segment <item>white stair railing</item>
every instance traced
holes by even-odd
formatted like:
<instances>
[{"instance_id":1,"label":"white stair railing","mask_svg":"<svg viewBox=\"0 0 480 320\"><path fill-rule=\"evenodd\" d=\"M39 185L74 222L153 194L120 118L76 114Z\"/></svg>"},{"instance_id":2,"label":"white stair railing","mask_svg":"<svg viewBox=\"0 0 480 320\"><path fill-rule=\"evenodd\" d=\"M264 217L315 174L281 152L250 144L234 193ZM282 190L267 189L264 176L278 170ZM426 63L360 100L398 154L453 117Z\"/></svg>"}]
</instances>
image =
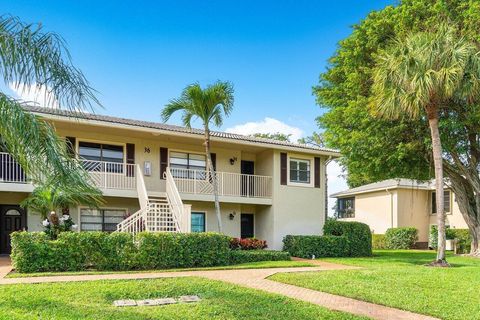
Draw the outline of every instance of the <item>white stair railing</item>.
<instances>
[{"instance_id":1,"label":"white stair railing","mask_svg":"<svg viewBox=\"0 0 480 320\"><path fill-rule=\"evenodd\" d=\"M136 212L128 217L117 225L117 232L128 232L134 234L143 231L149 231L149 227L147 221L147 217L149 209L148 197L142 173L140 167L137 163L135 166L136 186L139 201L140 209Z\"/></svg>"},{"instance_id":2,"label":"white stair railing","mask_svg":"<svg viewBox=\"0 0 480 320\"><path fill-rule=\"evenodd\" d=\"M134 235L140 232L145 231L146 231L146 222L145 224L146 219L145 218L147 209L145 208L139 210L133 214L128 217L120 223L117 226L117 231L120 232L126 232L131 233Z\"/></svg>"},{"instance_id":3,"label":"white stair railing","mask_svg":"<svg viewBox=\"0 0 480 320\"><path fill-rule=\"evenodd\" d=\"M143 172L138 164L136 164L136 186L139 202L140 208L143 209L147 209L149 200L148 201L148 196L143 176Z\"/></svg>"},{"instance_id":4,"label":"white stair railing","mask_svg":"<svg viewBox=\"0 0 480 320\"><path fill-rule=\"evenodd\" d=\"M181 232L187 233L191 231L190 224L190 207L183 204L174 179L171 173L170 168L167 167L165 174L166 182L166 189L167 199L169 203L171 211L172 216L174 220L178 231Z\"/></svg>"}]
</instances>

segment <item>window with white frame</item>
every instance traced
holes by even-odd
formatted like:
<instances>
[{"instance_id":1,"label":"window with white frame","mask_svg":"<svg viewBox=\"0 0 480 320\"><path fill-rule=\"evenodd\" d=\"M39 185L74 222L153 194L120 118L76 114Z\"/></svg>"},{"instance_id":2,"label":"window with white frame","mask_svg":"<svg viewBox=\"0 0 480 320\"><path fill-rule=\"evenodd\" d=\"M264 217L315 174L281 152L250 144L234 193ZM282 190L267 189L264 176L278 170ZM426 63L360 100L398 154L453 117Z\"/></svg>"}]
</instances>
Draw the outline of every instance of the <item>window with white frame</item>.
<instances>
[{"instance_id":1,"label":"window with white frame","mask_svg":"<svg viewBox=\"0 0 480 320\"><path fill-rule=\"evenodd\" d=\"M88 171L104 171L114 173L123 173L124 151L124 147L121 145L113 145L80 141L79 146L78 153L84 167Z\"/></svg>"},{"instance_id":2,"label":"window with white frame","mask_svg":"<svg viewBox=\"0 0 480 320\"><path fill-rule=\"evenodd\" d=\"M206 163L206 156L201 154L188 153L180 152L174 152L170 152L169 165L172 175L177 178L193 179L195 174L197 179L205 179Z\"/></svg>"},{"instance_id":3,"label":"window with white frame","mask_svg":"<svg viewBox=\"0 0 480 320\"><path fill-rule=\"evenodd\" d=\"M444 212L447 213L451 213L451 193L449 190L445 190L444 193ZM437 213L436 200L436 192L432 192L431 201L431 214L435 214Z\"/></svg>"},{"instance_id":4,"label":"window with white frame","mask_svg":"<svg viewBox=\"0 0 480 320\"><path fill-rule=\"evenodd\" d=\"M111 209L107 208L103 209L98 209L80 208L80 219L81 231L102 231L111 232L115 231L118 223L122 222L125 218L126 214L126 210L122 209Z\"/></svg>"},{"instance_id":5,"label":"window with white frame","mask_svg":"<svg viewBox=\"0 0 480 320\"><path fill-rule=\"evenodd\" d=\"M290 158L290 182L297 183L301 183L310 184L311 178L311 166L310 161L311 160Z\"/></svg>"}]
</instances>

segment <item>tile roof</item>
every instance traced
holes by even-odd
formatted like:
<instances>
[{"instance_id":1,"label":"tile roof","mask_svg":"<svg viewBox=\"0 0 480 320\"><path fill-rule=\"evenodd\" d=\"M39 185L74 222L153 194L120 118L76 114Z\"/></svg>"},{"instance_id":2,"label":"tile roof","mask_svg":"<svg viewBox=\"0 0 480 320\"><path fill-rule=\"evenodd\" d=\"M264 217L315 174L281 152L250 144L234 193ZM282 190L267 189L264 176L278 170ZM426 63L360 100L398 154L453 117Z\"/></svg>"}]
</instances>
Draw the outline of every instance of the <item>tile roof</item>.
<instances>
[{"instance_id":1,"label":"tile roof","mask_svg":"<svg viewBox=\"0 0 480 320\"><path fill-rule=\"evenodd\" d=\"M399 178L395 179L390 179L377 182L353 188L336 193L330 195L330 197L338 198L339 197L369 192L381 190L397 188L418 189L425 189L430 190L434 188L434 185L432 181L423 182L410 179Z\"/></svg>"},{"instance_id":2,"label":"tile roof","mask_svg":"<svg viewBox=\"0 0 480 320\"><path fill-rule=\"evenodd\" d=\"M32 106L24 106L24 109L39 115L50 115L64 117L73 117L86 120L91 120L140 127L174 132L203 135L204 134L204 130L154 122L116 117L96 114L83 112L77 112L54 108L47 108ZM326 148L322 148L309 145L275 140L249 136L239 134L216 131L211 131L211 136L221 138L257 143L264 143L284 147L297 148L301 149L331 153L340 156L340 154L337 150Z\"/></svg>"}]
</instances>

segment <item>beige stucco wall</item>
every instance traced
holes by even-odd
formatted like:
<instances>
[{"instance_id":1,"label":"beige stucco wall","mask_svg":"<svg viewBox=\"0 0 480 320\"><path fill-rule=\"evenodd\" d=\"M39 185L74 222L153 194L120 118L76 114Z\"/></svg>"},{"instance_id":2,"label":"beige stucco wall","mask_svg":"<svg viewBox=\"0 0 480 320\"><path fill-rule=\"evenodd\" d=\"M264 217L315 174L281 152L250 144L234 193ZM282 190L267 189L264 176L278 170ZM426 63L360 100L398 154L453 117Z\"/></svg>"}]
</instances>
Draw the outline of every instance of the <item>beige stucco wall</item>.
<instances>
[{"instance_id":1,"label":"beige stucco wall","mask_svg":"<svg viewBox=\"0 0 480 320\"><path fill-rule=\"evenodd\" d=\"M325 197L324 180L325 182L324 170L321 169L325 164L325 158L321 158L321 165L320 188L315 188L312 186L280 185L280 151L274 151L272 171L273 177L273 204L272 206L273 214L269 214L269 210L265 210L265 220L273 221L273 225L270 237L271 248L278 250L282 248L283 244L282 240L287 235L319 235L323 233L323 228L325 217L324 213ZM307 159L311 159L311 179L314 180L314 173L313 158L307 155L287 153L289 157L293 155L298 158Z\"/></svg>"},{"instance_id":2,"label":"beige stucco wall","mask_svg":"<svg viewBox=\"0 0 480 320\"><path fill-rule=\"evenodd\" d=\"M398 227L415 227L418 231L418 242L428 242L429 234L430 202L430 191L417 189L398 189Z\"/></svg>"},{"instance_id":3,"label":"beige stucco wall","mask_svg":"<svg viewBox=\"0 0 480 320\"><path fill-rule=\"evenodd\" d=\"M355 196L355 218L339 219L345 221L357 221L369 225L373 233L382 234L389 228L396 226L397 205L397 194L395 190L385 191L378 191L369 193L359 194Z\"/></svg>"},{"instance_id":4,"label":"beige stucco wall","mask_svg":"<svg viewBox=\"0 0 480 320\"><path fill-rule=\"evenodd\" d=\"M390 202L390 197L387 191L378 191L355 195L355 217L347 219L340 219L346 221L356 221L368 224L373 232L377 234L384 234L387 229L391 227L413 227L417 228L419 237L419 242L428 242L430 225L437 225L437 216L431 214L431 190L413 189L404 189L400 188L388 191L392 194L392 202ZM446 224L453 228L468 228L459 210L458 205L455 200L455 196L452 192L452 212L446 215ZM393 215L389 213L393 211Z\"/></svg>"}]
</instances>

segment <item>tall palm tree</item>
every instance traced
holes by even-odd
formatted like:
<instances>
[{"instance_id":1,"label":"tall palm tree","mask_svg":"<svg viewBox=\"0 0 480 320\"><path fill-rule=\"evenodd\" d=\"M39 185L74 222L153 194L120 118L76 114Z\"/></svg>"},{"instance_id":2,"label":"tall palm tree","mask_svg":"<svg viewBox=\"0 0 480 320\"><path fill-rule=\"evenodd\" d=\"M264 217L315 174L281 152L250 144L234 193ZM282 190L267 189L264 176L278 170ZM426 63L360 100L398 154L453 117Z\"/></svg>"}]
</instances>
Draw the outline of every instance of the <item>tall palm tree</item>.
<instances>
[{"instance_id":1,"label":"tall palm tree","mask_svg":"<svg viewBox=\"0 0 480 320\"><path fill-rule=\"evenodd\" d=\"M430 127L435 175L436 199L438 234L438 243L437 258L431 265L447 266L445 255L445 216L444 207L442 147L439 129L439 121L441 113L447 111L449 102L453 99L459 99L471 101L480 93L480 58L478 50L474 44L467 42L463 37L458 37L455 30L445 25L440 27L434 32L424 32L413 34L401 39L394 40L392 44L378 54L377 63L373 73L373 91L372 107L381 116L392 119L405 117L414 118L426 118Z\"/></svg>"},{"instance_id":2,"label":"tall palm tree","mask_svg":"<svg viewBox=\"0 0 480 320\"><path fill-rule=\"evenodd\" d=\"M95 105L100 105L93 90L81 72L73 66L70 55L63 40L55 33L45 32L40 24L27 24L14 17L5 15L0 17L0 75L3 79L6 86L15 86L20 90L26 91L45 88L45 101L55 101L58 107L77 111L92 110ZM18 161L29 178L37 185L47 181L57 180L67 185L74 185L85 193L97 191L91 185L87 174L76 160L69 156L65 141L57 136L53 127L24 108L32 103L16 99L0 91L0 137L7 151Z\"/></svg>"},{"instance_id":3,"label":"tall palm tree","mask_svg":"<svg viewBox=\"0 0 480 320\"><path fill-rule=\"evenodd\" d=\"M164 108L161 114L164 122L168 121L173 114L178 111L182 111L182 121L185 126L191 129L191 122L193 118L201 119L204 129L205 140L204 144L207 158L207 166L211 174L213 186L216 213L219 232L222 233L222 226L219 201L218 196L218 182L211 156L210 135L210 123L218 127L222 125L224 116L228 116L231 112L233 108L234 97L233 94L234 91L232 83L218 81L213 84L208 86L204 89L197 83L187 86L183 91L180 98L171 100Z\"/></svg>"}]
</instances>

